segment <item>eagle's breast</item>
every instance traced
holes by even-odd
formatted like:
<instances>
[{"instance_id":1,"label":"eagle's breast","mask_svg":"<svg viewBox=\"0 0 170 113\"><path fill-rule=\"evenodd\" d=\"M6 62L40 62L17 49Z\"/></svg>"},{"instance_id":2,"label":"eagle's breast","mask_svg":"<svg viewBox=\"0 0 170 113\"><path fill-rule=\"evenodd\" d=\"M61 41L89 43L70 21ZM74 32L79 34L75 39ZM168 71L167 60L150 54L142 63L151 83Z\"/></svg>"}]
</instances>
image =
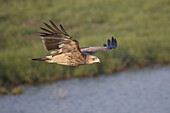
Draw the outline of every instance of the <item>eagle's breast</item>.
<instances>
[{"instance_id":1,"label":"eagle's breast","mask_svg":"<svg viewBox=\"0 0 170 113\"><path fill-rule=\"evenodd\" d=\"M86 61L85 56L79 54L67 53L62 53L64 54L60 54L52 57L52 62L56 62L55 63L64 65L75 66L81 65L86 63Z\"/></svg>"}]
</instances>

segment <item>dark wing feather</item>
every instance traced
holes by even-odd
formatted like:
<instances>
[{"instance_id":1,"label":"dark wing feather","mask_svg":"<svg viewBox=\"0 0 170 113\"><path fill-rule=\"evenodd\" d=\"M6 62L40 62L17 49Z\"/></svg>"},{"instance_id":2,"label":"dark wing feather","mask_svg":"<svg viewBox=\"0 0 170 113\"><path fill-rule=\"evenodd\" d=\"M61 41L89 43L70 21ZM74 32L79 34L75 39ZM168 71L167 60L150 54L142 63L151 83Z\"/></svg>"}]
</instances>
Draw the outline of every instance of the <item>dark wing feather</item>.
<instances>
[{"instance_id":1,"label":"dark wing feather","mask_svg":"<svg viewBox=\"0 0 170 113\"><path fill-rule=\"evenodd\" d=\"M55 33L57 33L59 32L55 29L54 29L46 23L44 22L45 25L51 30Z\"/></svg>"},{"instance_id":2,"label":"dark wing feather","mask_svg":"<svg viewBox=\"0 0 170 113\"><path fill-rule=\"evenodd\" d=\"M60 27L64 34L68 36L69 36L63 26L60 24Z\"/></svg>"},{"instance_id":3,"label":"dark wing feather","mask_svg":"<svg viewBox=\"0 0 170 113\"><path fill-rule=\"evenodd\" d=\"M44 28L41 27L39 28L47 32L52 33L54 33Z\"/></svg>"},{"instance_id":4,"label":"dark wing feather","mask_svg":"<svg viewBox=\"0 0 170 113\"><path fill-rule=\"evenodd\" d=\"M50 20L51 23L56 30L60 33L61 33L60 29Z\"/></svg>"},{"instance_id":5,"label":"dark wing feather","mask_svg":"<svg viewBox=\"0 0 170 113\"><path fill-rule=\"evenodd\" d=\"M45 46L48 51L56 49L58 49L60 50L52 51L52 55L60 54L64 53L68 53L71 52L73 54L83 55L82 54L80 50L78 41L69 36L63 27L62 26L61 30L51 21L50 21L53 27L52 27L46 23L43 23L50 29L48 30L44 28L40 28L46 32L41 32L41 34L40 35L43 41Z\"/></svg>"},{"instance_id":6,"label":"dark wing feather","mask_svg":"<svg viewBox=\"0 0 170 113\"><path fill-rule=\"evenodd\" d=\"M99 52L105 51L113 49L116 49L117 45L117 40L115 39L114 38L113 36L111 40L109 38L107 42L109 43L108 44L104 44L103 43L104 47L86 47L80 48L81 52L84 54L93 54Z\"/></svg>"}]
</instances>

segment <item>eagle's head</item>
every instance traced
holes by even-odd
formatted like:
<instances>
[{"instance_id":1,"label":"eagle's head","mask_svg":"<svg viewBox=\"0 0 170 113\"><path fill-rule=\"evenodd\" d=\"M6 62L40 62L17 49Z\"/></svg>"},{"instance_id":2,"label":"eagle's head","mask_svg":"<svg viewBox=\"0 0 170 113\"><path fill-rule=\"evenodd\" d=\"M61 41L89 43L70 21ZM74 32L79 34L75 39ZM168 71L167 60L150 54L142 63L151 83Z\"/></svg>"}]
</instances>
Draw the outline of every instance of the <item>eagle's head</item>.
<instances>
[{"instance_id":1,"label":"eagle's head","mask_svg":"<svg viewBox=\"0 0 170 113\"><path fill-rule=\"evenodd\" d=\"M100 63L100 59L98 57L91 55L87 55L86 58L86 64L89 64L98 63L96 62Z\"/></svg>"}]
</instances>

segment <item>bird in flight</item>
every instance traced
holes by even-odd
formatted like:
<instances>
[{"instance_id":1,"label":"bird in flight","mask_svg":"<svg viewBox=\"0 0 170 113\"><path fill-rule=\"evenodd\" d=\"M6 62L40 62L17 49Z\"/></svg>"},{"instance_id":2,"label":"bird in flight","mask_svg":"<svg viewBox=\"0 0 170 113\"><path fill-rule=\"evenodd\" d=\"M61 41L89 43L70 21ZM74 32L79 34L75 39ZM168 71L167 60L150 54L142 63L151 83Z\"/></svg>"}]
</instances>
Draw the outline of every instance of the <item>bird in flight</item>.
<instances>
[{"instance_id":1,"label":"bird in flight","mask_svg":"<svg viewBox=\"0 0 170 113\"><path fill-rule=\"evenodd\" d=\"M96 56L92 55L95 53L109 50L114 49L116 49L117 45L117 40L112 37L112 40L108 39L107 44L103 44L103 47L86 47L80 48L79 46L79 42L73 38L68 35L66 31L60 23L60 30L50 19L51 26L46 23L44 23L48 28L48 29L40 27L44 32L41 32L40 36L47 50L48 51L52 50L51 54L52 55L39 58L30 58L30 60L35 61L44 61L50 63L55 63L63 65L72 66L76 66L88 64L100 63L100 59Z\"/></svg>"}]
</instances>

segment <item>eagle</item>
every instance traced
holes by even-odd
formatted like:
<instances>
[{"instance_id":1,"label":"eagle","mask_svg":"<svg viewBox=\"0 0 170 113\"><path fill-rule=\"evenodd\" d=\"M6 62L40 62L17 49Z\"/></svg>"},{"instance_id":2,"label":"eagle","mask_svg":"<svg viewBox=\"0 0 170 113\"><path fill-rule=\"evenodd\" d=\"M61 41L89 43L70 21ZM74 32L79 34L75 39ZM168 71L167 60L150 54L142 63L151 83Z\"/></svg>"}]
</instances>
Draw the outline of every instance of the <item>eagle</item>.
<instances>
[{"instance_id":1,"label":"eagle","mask_svg":"<svg viewBox=\"0 0 170 113\"><path fill-rule=\"evenodd\" d=\"M55 63L63 65L72 66L76 66L88 64L100 63L100 59L96 56L92 55L95 53L109 50L118 48L117 47L117 41L113 36L112 38L107 40L107 44L103 44L103 47L86 47L80 48L79 46L79 42L70 36L68 34L62 25L60 23L60 30L50 19L51 26L48 24L44 22L45 25L48 29L40 27L41 30L43 30L43 32L40 32L40 36L42 40L47 51L51 51L50 56L47 56L39 58L30 58L30 60L35 61L44 61L50 63Z\"/></svg>"}]
</instances>

